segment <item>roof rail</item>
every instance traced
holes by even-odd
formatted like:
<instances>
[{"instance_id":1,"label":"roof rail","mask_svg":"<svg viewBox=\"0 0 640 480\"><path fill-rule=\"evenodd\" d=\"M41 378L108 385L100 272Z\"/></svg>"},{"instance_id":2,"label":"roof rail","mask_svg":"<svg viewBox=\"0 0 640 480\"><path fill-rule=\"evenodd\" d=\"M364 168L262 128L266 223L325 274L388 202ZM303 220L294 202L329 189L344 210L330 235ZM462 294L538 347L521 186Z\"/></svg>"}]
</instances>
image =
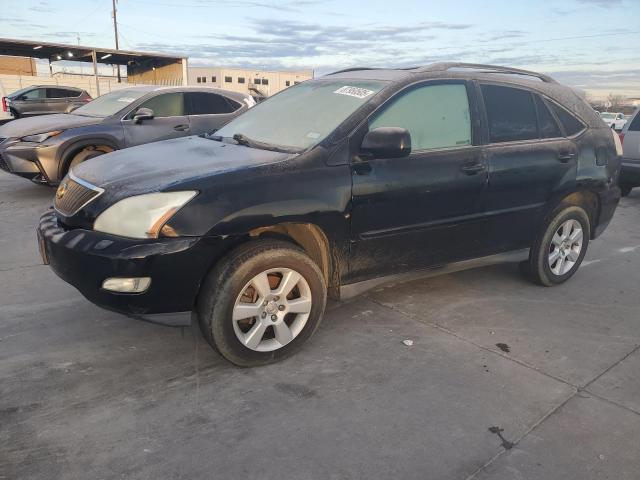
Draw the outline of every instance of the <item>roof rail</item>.
<instances>
[{"instance_id":1,"label":"roof rail","mask_svg":"<svg viewBox=\"0 0 640 480\"><path fill-rule=\"evenodd\" d=\"M332 72L326 75L331 75L355 71L361 71L376 70L380 70L380 68L366 67L351 67L353 68L348 68Z\"/></svg>"},{"instance_id":2,"label":"roof rail","mask_svg":"<svg viewBox=\"0 0 640 480\"><path fill-rule=\"evenodd\" d=\"M446 71L454 68L458 68L478 70L483 71L480 73L489 73L512 74L522 75L535 77L547 83L559 83L555 80L547 75L531 71L501 66L456 62L439 62L413 69L411 70L415 72L431 72Z\"/></svg>"}]
</instances>

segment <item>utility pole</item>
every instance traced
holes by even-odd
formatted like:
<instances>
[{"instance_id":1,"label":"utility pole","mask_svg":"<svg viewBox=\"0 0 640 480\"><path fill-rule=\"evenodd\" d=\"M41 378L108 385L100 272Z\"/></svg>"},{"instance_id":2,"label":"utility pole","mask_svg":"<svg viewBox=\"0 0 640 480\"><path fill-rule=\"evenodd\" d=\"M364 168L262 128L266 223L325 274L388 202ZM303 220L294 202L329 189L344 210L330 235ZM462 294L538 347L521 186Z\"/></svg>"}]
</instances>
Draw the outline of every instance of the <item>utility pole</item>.
<instances>
[{"instance_id":1,"label":"utility pole","mask_svg":"<svg viewBox=\"0 0 640 480\"><path fill-rule=\"evenodd\" d=\"M115 41L115 50L119 50L118 34L117 25L117 11L116 4L117 0L112 0L112 4L113 8L112 13L114 27ZM118 83L121 83L121 79L120 66L118 63L117 68L117 79Z\"/></svg>"}]
</instances>

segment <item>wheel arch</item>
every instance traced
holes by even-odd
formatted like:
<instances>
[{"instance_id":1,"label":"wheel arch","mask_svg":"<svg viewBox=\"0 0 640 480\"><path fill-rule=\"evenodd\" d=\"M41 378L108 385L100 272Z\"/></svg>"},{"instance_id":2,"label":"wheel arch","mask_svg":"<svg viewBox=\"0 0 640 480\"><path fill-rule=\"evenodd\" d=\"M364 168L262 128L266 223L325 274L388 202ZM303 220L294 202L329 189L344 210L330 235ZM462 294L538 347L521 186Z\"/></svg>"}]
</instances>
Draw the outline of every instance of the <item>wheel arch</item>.
<instances>
[{"instance_id":1,"label":"wheel arch","mask_svg":"<svg viewBox=\"0 0 640 480\"><path fill-rule=\"evenodd\" d=\"M120 149L118 143L112 138L101 136L94 137L90 137L75 141L64 147L59 154L58 173L60 180L66 173L67 169L74 156L83 150L88 147L97 147L104 146L109 148L113 151Z\"/></svg>"},{"instance_id":2,"label":"wheel arch","mask_svg":"<svg viewBox=\"0 0 640 480\"><path fill-rule=\"evenodd\" d=\"M547 215L554 211L557 206L561 204L567 204L581 207L586 211L590 222L590 238L593 239L594 237L600 211L600 199L597 193L587 188L581 188L558 196L547 211Z\"/></svg>"}]
</instances>

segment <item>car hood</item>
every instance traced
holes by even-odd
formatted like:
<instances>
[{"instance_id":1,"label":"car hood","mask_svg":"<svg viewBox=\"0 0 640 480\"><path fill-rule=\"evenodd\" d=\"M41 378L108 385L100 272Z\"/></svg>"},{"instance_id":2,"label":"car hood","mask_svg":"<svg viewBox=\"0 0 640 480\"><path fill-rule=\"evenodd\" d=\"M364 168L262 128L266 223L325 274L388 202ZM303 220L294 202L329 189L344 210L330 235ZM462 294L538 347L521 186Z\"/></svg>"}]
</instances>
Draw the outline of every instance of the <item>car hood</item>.
<instances>
[{"instance_id":1,"label":"car hood","mask_svg":"<svg viewBox=\"0 0 640 480\"><path fill-rule=\"evenodd\" d=\"M121 150L94 158L73 168L73 175L94 185L105 189L112 200L128 196L167 189L186 181L250 167L280 162L296 156L295 154L269 151L216 141L196 136L162 141Z\"/></svg>"},{"instance_id":2,"label":"car hood","mask_svg":"<svg viewBox=\"0 0 640 480\"><path fill-rule=\"evenodd\" d=\"M101 123L105 119L98 117L93 117L68 114L51 114L46 115L15 119L0 127L0 137L9 138L21 137L23 136L48 132L56 130L62 130Z\"/></svg>"}]
</instances>

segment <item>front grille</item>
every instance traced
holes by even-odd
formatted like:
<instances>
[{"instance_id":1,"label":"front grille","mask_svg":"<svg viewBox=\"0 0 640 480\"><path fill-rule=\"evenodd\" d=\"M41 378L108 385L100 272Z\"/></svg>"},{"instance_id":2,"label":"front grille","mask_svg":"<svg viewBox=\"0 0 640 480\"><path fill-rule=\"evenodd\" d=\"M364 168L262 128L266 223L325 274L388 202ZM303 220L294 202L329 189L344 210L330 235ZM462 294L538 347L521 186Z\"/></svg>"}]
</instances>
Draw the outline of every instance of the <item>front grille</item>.
<instances>
[{"instance_id":1,"label":"front grille","mask_svg":"<svg viewBox=\"0 0 640 480\"><path fill-rule=\"evenodd\" d=\"M54 199L54 206L57 211L66 216L72 216L87 204L101 194L102 190L96 187L89 188L89 184L81 183L71 178L67 177L59 186Z\"/></svg>"}]
</instances>

